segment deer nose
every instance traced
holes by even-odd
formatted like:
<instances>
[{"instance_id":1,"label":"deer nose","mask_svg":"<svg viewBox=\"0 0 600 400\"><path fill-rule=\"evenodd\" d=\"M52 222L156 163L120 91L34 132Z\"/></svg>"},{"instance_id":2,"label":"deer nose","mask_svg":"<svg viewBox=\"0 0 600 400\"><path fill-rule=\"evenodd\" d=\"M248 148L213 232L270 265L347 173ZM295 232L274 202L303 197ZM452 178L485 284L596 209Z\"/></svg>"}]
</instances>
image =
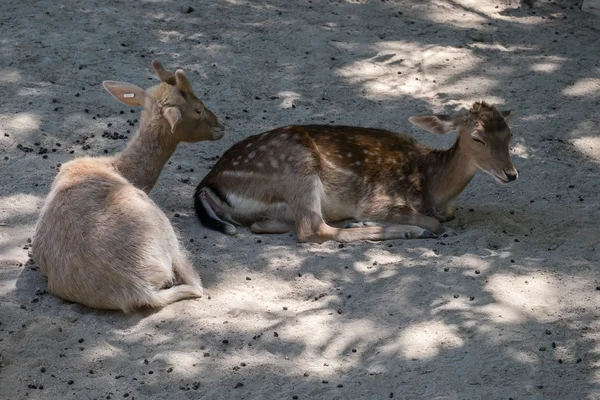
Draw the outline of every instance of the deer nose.
<instances>
[{"instance_id":1,"label":"deer nose","mask_svg":"<svg viewBox=\"0 0 600 400\"><path fill-rule=\"evenodd\" d=\"M508 181L515 181L518 177L518 170L515 168L511 168L509 171L505 170L503 171Z\"/></svg>"}]
</instances>

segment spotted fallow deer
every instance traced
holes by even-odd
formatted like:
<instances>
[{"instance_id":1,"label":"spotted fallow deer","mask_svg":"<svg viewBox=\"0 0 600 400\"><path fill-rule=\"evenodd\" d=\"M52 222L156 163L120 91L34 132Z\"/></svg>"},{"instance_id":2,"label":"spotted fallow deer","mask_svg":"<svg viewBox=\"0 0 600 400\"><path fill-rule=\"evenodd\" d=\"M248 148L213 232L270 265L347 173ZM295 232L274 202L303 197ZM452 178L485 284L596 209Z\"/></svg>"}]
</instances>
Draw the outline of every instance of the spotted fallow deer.
<instances>
[{"instance_id":1,"label":"spotted fallow deer","mask_svg":"<svg viewBox=\"0 0 600 400\"><path fill-rule=\"evenodd\" d=\"M201 281L178 241L176 234L167 217L148 195L158 178L164 165L173 153L178 143L220 139L223 135L223 127L218 117L195 96L190 83L181 69L173 73L164 69L158 61L153 61L152 65L162 83L145 90L131 84L109 81L103 83L106 90L118 100L130 106L144 106L139 129L122 153L112 157L84 157L64 163L56 177L42 209L36 226L32 252L34 260L48 279L48 288L50 292L62 298L94 308L120 310L128 312L140 307L158 308L182 299L200 297L203 291Z\"/></svg>"},{"instance_id":2,"label":"spotted fallow deer","mask_svg":"<svg viewBox=\"0 0 600 400\"><path fill-rule=\"evenodd\" d=\"M432 133L445 134L455 129L459 136L452 147L446 150L432 150L410 136L379 129L322 125L288 126L250 137L236 144L225 153L195 190L195 208L202 225L230 234L236 233L235 225L250 225L254 233L283 233L295 229L298 242L377 240L401 238L429 238L439 234L442 228L440 223L454 218L450 203L468 184L479 168L501 183L513 181L519 176L509 156L510 131L507 122L512 112L501 112L484 102L475 102L469 110L455 117L440 115L410 117L410 122ZM338 227L327 223L346 220L370 221L378 224L354 224Z\"/></svg>"}]
</instances>

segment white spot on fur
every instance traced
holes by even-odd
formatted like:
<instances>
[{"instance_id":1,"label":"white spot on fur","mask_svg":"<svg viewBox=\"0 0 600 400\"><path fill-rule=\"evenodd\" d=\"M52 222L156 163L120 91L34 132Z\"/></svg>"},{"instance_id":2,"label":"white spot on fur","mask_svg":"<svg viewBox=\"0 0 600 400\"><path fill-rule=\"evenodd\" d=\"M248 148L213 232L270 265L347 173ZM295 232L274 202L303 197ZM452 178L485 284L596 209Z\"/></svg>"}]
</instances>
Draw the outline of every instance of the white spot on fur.
<instances>
[{"instance_id":1,"label":"white spot on fur","mask_svg":"<svg viewBox=\"0 0 600 400\"><path fill-rule=\"evenodd\" d=\"M269 162L271 166L271 167L276 168L278 168L279 165L276 159L270 159Z\"/></svg>"},{"instance_id":2,"label":"white spot on fur","mask_svg":"<svg viewBox=\"0 0 600 400\"><path fill-rule=\"evenodd\" d=\"M257 167L262 168L264 167L264 163L263 162L259 162L255 165L257 165Z\"/></svg>"},{"instance_id":3,"label":"white spot on fur","mask_svg":"<svg viewBox=\"0 0 600 400\"><path fill-rule=\"evenodd\" d=\"M227 176L241 178L254 178L257 174L253 172L247 171L240 171L234 170L236 171L225 170L220 173L221 176Z\"/></svg>"},{"instance_id":4,"label":"white spot on fur","mask_svg":"<svg viewBox=\"0 0 600 400\"><path fill-rule=\"evenodd\" d=\"M248 154L248 159L251 159L255 157L256 153L257 152L253 151Z\"/></svg>"},{"instance_id":5,"label":"white spot on fur","mask_svg":"<svg viewBox=\"0 0 600 400\"><path fill-rule=\"evenodd\" d=\"M239 162L238 161L234 161L231 163L235 166L239 165Z\"/></svg>"},{"instance_id":6,"label":"white spot on fur","mask_svg":"<svg viewBox=\"0 0 600 400\"><path fill-rule=\"evenodd\" d=\"M258 150L261 151L266 151L267 149L268 148L264 145L261 145Z\"/></svg>"},{"instance_id":7,"label":"white spot on fur","mask_svg":"<svg viewBox=\"0 0 600 400\"><path fill-rule=\"evenodd\" d=\"M350 152L348 152L347 155L348 158L351 158L352 157L352 153Z\"/></svg>"},{"instance_id":8,"label":"white spot on fur","mask_svg":"<svg viewBox=\"0 0 600 400\"><path fill-rule=\"evenodd\" d=\"M360 161L356 161L355 164L356 165L358 166L362 163Z\"/></svg>"}]
</instances>

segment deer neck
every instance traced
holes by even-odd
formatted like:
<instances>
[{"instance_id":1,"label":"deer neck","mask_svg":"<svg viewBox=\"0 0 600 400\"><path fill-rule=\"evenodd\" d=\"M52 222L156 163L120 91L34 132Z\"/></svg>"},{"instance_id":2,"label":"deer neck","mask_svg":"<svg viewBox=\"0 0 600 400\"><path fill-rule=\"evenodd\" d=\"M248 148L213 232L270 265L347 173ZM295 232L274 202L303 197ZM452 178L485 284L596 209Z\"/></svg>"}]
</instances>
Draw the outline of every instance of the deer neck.
<instances>
[{"instance_id":1,"label":"deer neck","mask_svg":"<svg viewBox=\"0 0 600 400\"><path fill-rule=\"evenodd\" d=\"M475 163L460 144L460 136L451 148L444 150L431 150L428 159L427 178L429 195L431 204L436 211L445 210L448 204L461 193L471 180L477 171L477 167Z\"/></svg>"},{"instance_id":2,"label":"deer neck","mask_svg":"<svg viewBox=\"0 0 600 400\"><path fill-rule=\"evenodd\" d=\"M152 118L148 111L142 111L140 127L125 149L113 159L113 164L117 171L137 188L149 193L155 184L165 164L173 154L177 145L177 141L173 139L168 122L163 119Z\"/></svg>"}]
</instances>

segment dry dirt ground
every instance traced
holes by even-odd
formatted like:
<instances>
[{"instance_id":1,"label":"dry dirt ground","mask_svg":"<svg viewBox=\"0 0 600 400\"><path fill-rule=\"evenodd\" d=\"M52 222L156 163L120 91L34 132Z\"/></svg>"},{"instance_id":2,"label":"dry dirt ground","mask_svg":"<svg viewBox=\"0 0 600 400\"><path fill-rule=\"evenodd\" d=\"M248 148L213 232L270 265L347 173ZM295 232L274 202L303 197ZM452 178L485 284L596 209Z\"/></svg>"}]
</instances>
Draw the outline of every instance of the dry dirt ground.
<instances>
[{"instance_id":1,"label":"dry dirt ground","mask_svg":"<svg viewBox=\"0 0 600 400\"><path fill-rule=\"evenodd\" d=\"M441 0L407 1L282 0L2 1L0 12L0 398L5 399L510 399L600 399L599 181L600 173L600 19L582 12L577 1L538 1L533 9L509 1ZM449 146L456 135L435 137L408 125L408 116L433 112L453 112L479 98L516 110L511 151L521 179L502 188L480 172L457 200L457 219L445 225L446 234L440 239L357 243L296 244L292 235L255 236L246 230L234 238L204 229L195 219L190 196L219 155L235 142L264 130L292 123L339 123L407 131L433 146ZM107 78L147 86L157 83L149 62L156 57L169 68L184 68L204 101L227 122L227 135L219 142L180 145L151 195L180 231L209 296L174 304L154 313L97 312L46 293L46 280L27 256L36 217L59 165L80 155L114 154L127 143L104 134L129 135L139 114L114 101L100 85Z\"/></svg>"}]
</instances>

